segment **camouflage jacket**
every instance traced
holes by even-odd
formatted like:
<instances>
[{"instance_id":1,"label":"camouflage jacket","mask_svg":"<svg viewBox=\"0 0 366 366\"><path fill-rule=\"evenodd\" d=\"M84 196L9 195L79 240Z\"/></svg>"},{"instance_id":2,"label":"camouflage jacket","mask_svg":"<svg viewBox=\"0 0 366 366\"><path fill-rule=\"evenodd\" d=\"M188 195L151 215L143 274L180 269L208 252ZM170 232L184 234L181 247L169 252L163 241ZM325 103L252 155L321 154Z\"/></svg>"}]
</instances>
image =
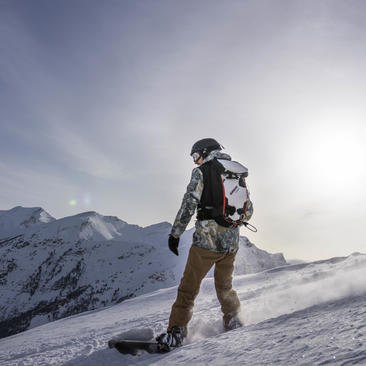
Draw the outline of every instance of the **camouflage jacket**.
<instances>
[{"instance_id":1,"label":"camouflage jacket","mask_svg":"<svg viewBox=\"0 0 366 366\"><path fill-rule=\"evenodd\" d=\"M213 219L208 220L197 220L195 224L195 231L193 235L193 245L216 252L227 253L237 253L239 244L239 227L233 228L229 228L218 225ZM193 168L191 179L189 183L180 208L175 219L171 232L171 235L177 238L184 232L191 219L195 212L200 201L204 186L203 175L199 168ZM231 157L227 154L222 153L218 150L211 152L207 158L203 162L203 164L215 158L231 160ZM252 209L247 215L248 220L252 213Z\"/></svg>"}]
</instances>

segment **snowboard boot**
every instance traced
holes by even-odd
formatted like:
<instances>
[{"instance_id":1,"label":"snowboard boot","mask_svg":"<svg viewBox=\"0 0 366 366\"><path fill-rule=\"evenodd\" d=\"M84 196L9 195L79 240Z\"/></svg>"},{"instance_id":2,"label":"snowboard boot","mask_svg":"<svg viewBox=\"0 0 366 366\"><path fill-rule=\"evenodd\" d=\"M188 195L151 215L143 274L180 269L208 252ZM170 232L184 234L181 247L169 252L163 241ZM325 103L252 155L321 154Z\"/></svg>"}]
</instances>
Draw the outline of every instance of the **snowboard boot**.
<instances>
[{"instance_id":1,"label":"snowboard boot","mask_svg":"<svg viewBox=\"0 0 366 366\"><path fill-rule=\"evenodd\" d=\"M157 341L160 352L168 352L172 350L174 348L182 346L183 339L186 337L186 327L180 326L174 326L171 330L156 337L156 341Z\"/></svg>"},{"instance_id":2,"label":"snowboard boot","mask_svg":"<svg viewBox=\"0 0 366 366\"><path fill-rule=\"evenodd\" d=\"M228 322L224 322L224 327L225 331L228 331L236 329L241 327L245 325L244 324L240 319L238 315L233 316Z\"/></svg>"}]
</instances>

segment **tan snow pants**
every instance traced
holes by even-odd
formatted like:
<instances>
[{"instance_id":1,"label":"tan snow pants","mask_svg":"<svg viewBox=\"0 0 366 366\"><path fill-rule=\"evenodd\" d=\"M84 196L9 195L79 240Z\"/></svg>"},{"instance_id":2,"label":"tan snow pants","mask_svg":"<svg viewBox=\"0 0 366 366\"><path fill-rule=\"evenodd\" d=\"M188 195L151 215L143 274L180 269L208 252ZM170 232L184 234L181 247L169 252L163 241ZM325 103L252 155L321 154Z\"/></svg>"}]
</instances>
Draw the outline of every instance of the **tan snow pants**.
<instances>
[{"instance_id":1,"label":"tan snow pants","mask_svg":"<svg viewBox=\"0 0 366 366\"><path fill-rule=\"evenodd\" d=\"M214 277L216 292L223 314L224 323L227 324L233 316L240 312L240 302L236 293L232 288L232 275L234 268L234 262L236 254L232 254L218 253L192 245L190 250L185 269L181 282L178 288L177 298L172 307L168 328L169 332L173 326L182 326L186 327L192 317L194 301L199 292L201 282L213 265L215 264Z\"/></svg>"}]
</instances>

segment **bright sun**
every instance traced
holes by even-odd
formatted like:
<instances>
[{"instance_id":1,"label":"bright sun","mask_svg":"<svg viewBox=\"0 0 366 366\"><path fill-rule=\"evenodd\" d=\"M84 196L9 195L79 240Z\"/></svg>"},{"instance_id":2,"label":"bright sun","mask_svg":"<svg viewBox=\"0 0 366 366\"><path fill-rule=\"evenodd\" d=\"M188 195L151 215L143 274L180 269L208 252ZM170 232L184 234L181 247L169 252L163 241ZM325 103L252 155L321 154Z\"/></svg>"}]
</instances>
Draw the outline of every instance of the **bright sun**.
<instances>
[{"instance_id":1,"label":"bright sun","mask_svg":"<svg viewBox=\"0 0 366 366\"><path fill-rule=\"evenodd\" d=\"M292 158L296 159L297 172L307 180L313 180L312 186L316 186L321 189L323 194L337 194L347 190L348 194L353 193L358 193L364 188L366 173L366 147L364 141L364 135L365 131L360 129L349 123L337 124L333 119L332 123L326 121L305 129L301 135L296 138L296 142L293 147Z\"/></svg>"},{"instance_id":2,"label":"bright sun","mask_svg":"<svg viewBox=\"0 0 366 366\"><path fill-rule=\"evenodd\" d=\"M334 184L338 181L342 186L353 182L360 179L364 171L364 158L366 154L364 145L359 140L359 138L351 133L351 131L346 130L342 131L328 131L314 139L313 145L309 155L310 160L314 163L314 167L317 177L321 180L325 182Z\"/></svg>"}]
</instances>

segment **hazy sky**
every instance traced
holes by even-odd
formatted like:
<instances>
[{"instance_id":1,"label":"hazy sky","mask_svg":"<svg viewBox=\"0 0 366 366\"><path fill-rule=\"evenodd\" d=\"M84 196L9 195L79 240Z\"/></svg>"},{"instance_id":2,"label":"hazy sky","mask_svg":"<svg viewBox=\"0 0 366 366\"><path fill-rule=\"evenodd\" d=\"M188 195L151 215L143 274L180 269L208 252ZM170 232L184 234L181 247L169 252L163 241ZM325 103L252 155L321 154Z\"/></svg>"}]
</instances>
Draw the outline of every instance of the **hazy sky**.
<instances>
[{"instance_id":1,"label":"hazy sky","mask_svg":"<svg viewBox=\"0 0 366 366\"><path fill-rule=\"evenodd\" d=\"M0 0L0 209L9 209L17 205L40 206L57 218L91 210L144 226L163 221L173 222L194 165L189 154L192 144L200 138L213 137L226 147L225 151L249 168L248 180L255 209L252 223L259 228L257 235L241 229L259 247L271 252L283 252L287 258L315 259L366 251L365 233L366 215L366 47L366 2L359 0L269 1L253 0L194 0L106 1L86 0Z\"/></svg>"}]
</instances>

